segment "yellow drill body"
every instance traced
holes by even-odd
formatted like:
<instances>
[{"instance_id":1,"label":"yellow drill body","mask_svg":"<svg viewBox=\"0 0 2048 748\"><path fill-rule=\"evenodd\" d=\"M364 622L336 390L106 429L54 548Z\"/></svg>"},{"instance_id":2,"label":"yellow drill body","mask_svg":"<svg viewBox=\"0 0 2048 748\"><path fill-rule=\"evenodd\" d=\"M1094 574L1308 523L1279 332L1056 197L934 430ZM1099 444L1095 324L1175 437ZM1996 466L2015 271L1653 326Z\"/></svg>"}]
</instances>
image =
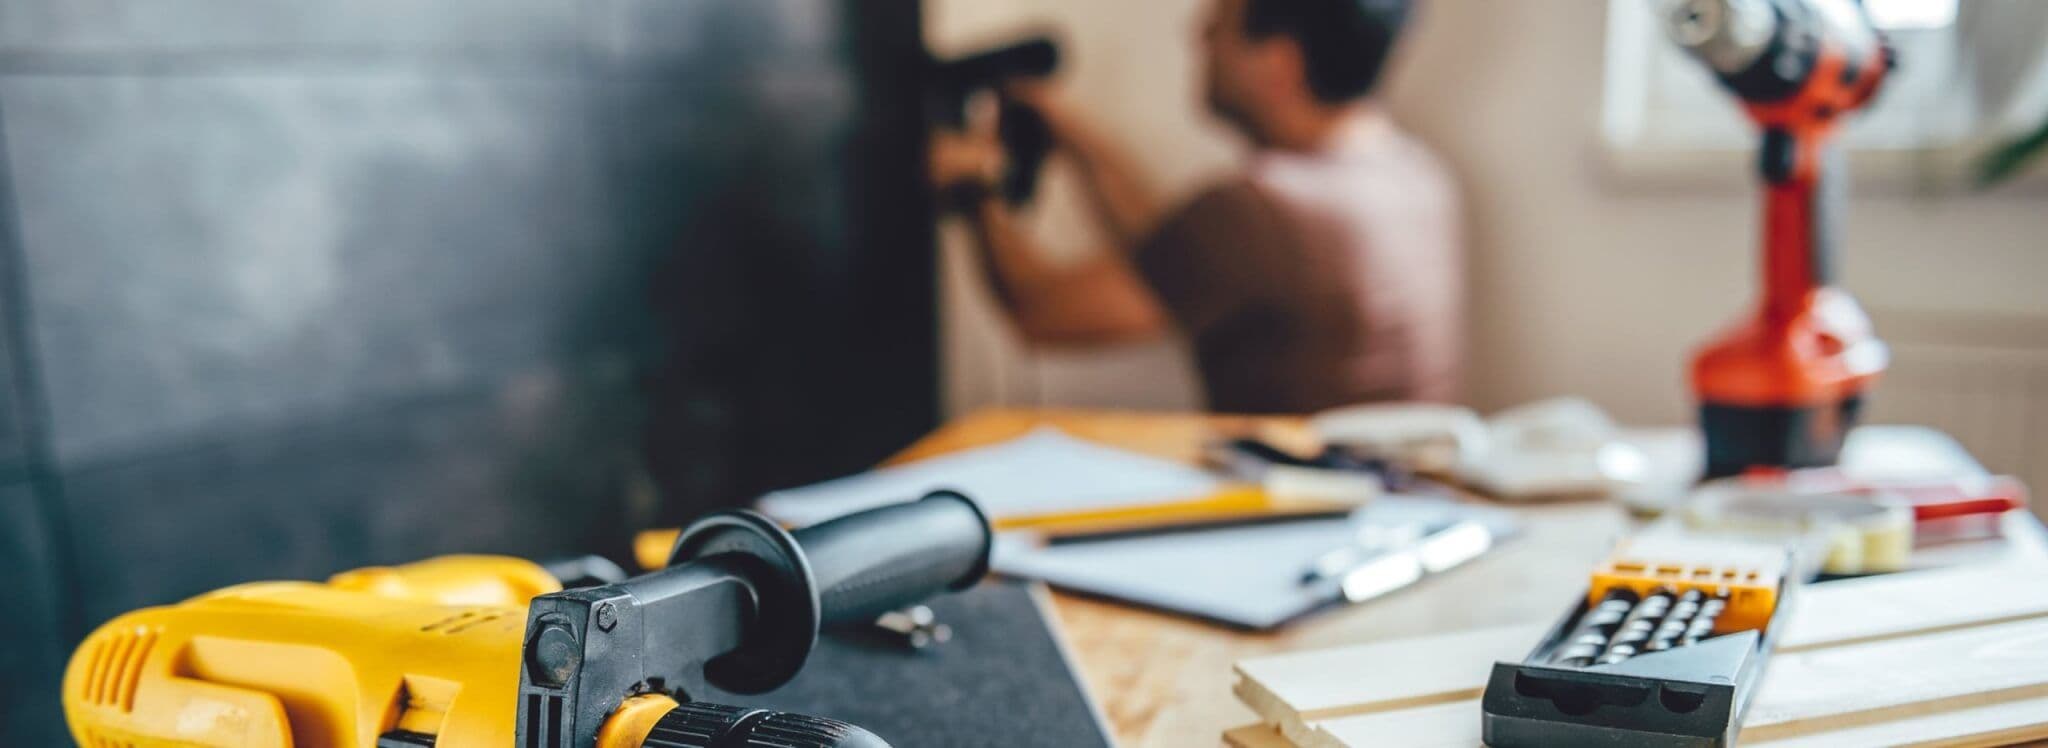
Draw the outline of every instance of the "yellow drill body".
<instances>
[{"instance_id":1,"label":"yellow drill body","mask_svg":"<svg viewBox=\"0 0 2048 748\"><path fill-rule=\"evenodd\" d=\"M327 583L263 582L233 586L171 605L130 612L100 627L78 648L64 674L63 703L75 739L81 746L256 746L266 748L375 748L379 736L400 731L434 737L442 748L492 748L514 745L518 676L528 599L561 586L535 563L513 558L456 555L399 567L378 567L341 574Z\"/></svg>"},{"instance_id":2,"label":"yellow drill body","mask_svg":"<svg viewBox=\"0 0 2048 748\"><path fill-rule=\"evenodd\" d=\"M87 748L210 746L257 748L658 748L769 744L805 748L887 748L887 742L863 728L823 717L678 699L687 691L767 692L789 681L804 664L824 623L861 624L887 610L977 582L986 571L993 535L979 507L961 494L941 491L914 501L863 511L790 533L760 514L739 510L708 514L676 537L673 564L641 576L568 590L542 566L523 559L489 556L449 556L396 567L373 567L340 574L324 582L249 583L117 617L89 635L71 658L63 682L63 707L75 741Z\"/></svg>"}]
</instances>

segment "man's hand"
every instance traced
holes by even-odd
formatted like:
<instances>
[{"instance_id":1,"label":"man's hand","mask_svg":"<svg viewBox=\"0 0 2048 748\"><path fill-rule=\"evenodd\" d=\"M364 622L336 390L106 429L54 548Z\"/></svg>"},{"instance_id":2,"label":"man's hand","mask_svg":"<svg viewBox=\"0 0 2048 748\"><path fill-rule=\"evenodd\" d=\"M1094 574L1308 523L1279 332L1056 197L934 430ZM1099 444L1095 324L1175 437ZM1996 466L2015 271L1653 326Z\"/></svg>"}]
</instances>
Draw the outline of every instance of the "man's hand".
<instances>
[{"instance_id":1,"label":"man's hand","mask_svg":"<svg viewBox=\"0 0 2048 748\"><path fill-rule=\"evenodd\" d=\"M1138 340L1163 334L1167 325L1163 311L1119 252L1106 253L1080 263L1052 263L1028 231L1019 225L1005 201L986 198L997 193L1008 163L997 135L997 101L991 97L967 117L967 130L934 131L929 157L932 183L944 191L969 183L983 188L982 198L966 210L982 253L982 266L996 296L1026 339L1039 345L1081 345ZM1036 110L1045 120L1056 145L1082 161L1080 119L1044 84L1018 82L1006 86L1002 93L1006 100ZM1094 170L1083 164L1084 173L1094 176Z\"/></svg>"},{"instance_id":2,"label":"man's hand","mask_svg":"<svg viewBox=\"0 0 2048 748\"><path fill-rule=\"evenodd\" d=\"M1005 153L998 140L990 133L938 130L933 133L928 156L929 177L934 187L942 191L965 185L993 192L1000 183L1007 161Z\"/></svg>"}]
</instances>

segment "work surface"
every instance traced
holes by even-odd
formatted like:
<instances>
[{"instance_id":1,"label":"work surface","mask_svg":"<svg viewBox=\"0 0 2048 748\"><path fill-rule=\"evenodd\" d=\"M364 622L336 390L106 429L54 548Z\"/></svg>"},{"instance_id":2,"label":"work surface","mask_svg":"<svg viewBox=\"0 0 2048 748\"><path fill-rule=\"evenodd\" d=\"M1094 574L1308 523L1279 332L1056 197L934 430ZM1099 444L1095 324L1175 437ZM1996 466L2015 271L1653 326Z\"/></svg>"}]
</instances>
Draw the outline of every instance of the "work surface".
<instances>
[{"instance_id":1,"label":"work surface","mask_svg":"<svg viewBox=\"0 0 2048 748\"><path fill-rule=\"evenodd\" d=\"M1583 587L1588 570L1630 526L1630 520L1614 505L1597 501L1523 506L1524 534L1495 551L1449 573L1371 603L1319 614L1275 633L1243 633L1167 614L1055 592L1053 598L1057 623L1083 679L1100 706L1119 745L1134 748L1217 745L1223 730L1258 719L1231 695L1231 663L1245 657L1556 618ZM982 411L956 421L906 449L890 461L901 462L1009 439L1048 424L1074 436L1171 459L1194 461L1204 440L1220 434L1255 435L1278 445L1313 445L1303 421L1293 418L1054 411ZM2033 522L2027 521L2027 543L2017 543L2007 552L2048 555Z\"/></svg>"}]
</instances>

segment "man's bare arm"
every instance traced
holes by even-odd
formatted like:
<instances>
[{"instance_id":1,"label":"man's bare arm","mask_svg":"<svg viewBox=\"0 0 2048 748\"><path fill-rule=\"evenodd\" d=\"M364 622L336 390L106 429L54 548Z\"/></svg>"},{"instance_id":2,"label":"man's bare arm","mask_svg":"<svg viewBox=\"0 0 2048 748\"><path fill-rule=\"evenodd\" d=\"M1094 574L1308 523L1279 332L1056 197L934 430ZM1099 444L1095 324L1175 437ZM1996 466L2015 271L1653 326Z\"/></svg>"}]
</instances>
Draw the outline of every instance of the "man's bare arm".
<instances>
[{"instance_id":1,"label":"man's bare arm","mask_svg":"<svg viewBox=\"0 0 2048 748\"><path fill-rule=\"evenodd\" d=\"M978 244L982 249L982 264L994 291L1027 341L1043 346L1082 345L1135 341L1157 337L1168 328L1161 307L1121 253L1103 253L1075 265L1053 264L1000 200L991 198L979 201L972 221Z\"/></svg>"},{"instance_id":2,"label":"man's bare arm","mask_svg":"<svg viewBox=\"0 0 2048 748\"><path fill-rule=\"evenodd\" d=\"M1078 171L1089 204L1122 253L1134 252L1149 235L1163 211L1154 191L1144 180L1128 150L1104 133L1062 101L1047 84L1036 82L1021 82L1006 89L1005 94L1037 111L1045 120L1054 137Z\"/></svg>"},{"instance_id":3,"label":"man's bare arm","mask_svg":"<svg viewBox=\"0 0 2048 748\"><path fill-rule=\"evenodd\" d=\"M967 132L935 132L930 164L933 184L944 188L963 183L979 185L983 196L967 208L986 278L1018 330L1030 344L1042 346L1083 345L1134 341L1159 336L1168 329L1166 315L1147 286L1131 266L1128 254L1148 228L1150 207L1135 184L1118 175L1126 173L1116 166L1102 167L1102 160L1082 164L1092 202L1120 247L1077 263L1055 263L993 191L1004 159L991 120L984 119ZM1058 132L1063 124L1048 121L1058 139L1072 134ZM1103 175L1112 186L1104 189L1094 185ZM1062 139L1063 148L1101 146L1080 146Z\"/></svg>"}]
</instances>

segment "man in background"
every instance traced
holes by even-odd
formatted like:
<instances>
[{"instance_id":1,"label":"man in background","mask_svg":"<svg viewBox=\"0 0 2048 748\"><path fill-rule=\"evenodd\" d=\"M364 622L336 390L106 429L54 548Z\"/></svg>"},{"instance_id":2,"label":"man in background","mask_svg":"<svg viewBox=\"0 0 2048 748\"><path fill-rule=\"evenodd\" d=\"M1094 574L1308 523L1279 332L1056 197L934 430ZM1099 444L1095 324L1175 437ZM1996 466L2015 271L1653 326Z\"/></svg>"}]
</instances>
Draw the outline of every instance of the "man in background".
<instances>
[{"instance_id":1,"label":"man in background","mask_svg":"<svg viewBox=\"0 0 2048 748\"><path fill-rule=\"evenodd\" d=\"M992 190L982 189L968 210L993 290L1028 343L1037 346L1072 346L1134 341L1159 336L1175 325L1190 338L1212 410L1231 412L1305 412L1357 402L1392 400L1449 400L1457 392L1462 344L1462 249L1455 186L1427 149L1400 131L1372 96L1408 12L1407 0L1217 0L1202 34L1208 107L1255 147L1244 172L1165 212L1140 183L1122 149L1044 87L1013 86L1005 94L1041 112L1058 146L1076 166L1095 214L1116 246L1081 263L1053 263ZM1001 154L991 132L938 134L932 152L933 179L943 188L989 179Z\"/></svg>"}]
</instances>

